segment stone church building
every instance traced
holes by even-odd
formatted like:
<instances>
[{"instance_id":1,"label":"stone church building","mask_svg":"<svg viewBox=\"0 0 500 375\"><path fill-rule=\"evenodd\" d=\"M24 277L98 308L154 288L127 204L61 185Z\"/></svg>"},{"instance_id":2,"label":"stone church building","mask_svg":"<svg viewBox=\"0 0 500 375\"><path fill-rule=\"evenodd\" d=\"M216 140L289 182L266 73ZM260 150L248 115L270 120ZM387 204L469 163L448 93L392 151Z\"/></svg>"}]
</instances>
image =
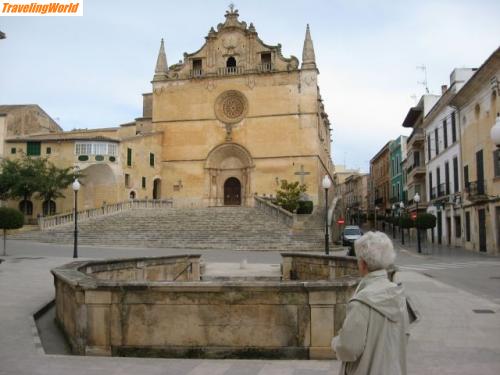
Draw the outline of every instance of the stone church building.
<instances>
[{"instance_id":1,"label":"stone church building","mask_svg":"<svg viewBox=\"0 0 500 375\"><path fill-rule=\"evenodd\" d=\"M82 170L85 176L79 199L80 208L90 208L127 199L156 199L173 198L175 207L202 207L228 205L253 205L254 195L275 195L281 180L300 181L307 185L307 192L315 204L324 204L324 192L320 184L325 173L333 180L334 168L331 159L331 131L328 116L325 112L318 86L318 70L309 25L306 30L301 63L295 56L283 57L280 45L267 45L260 39L253 24L240 21L238 11L232 8L225 13L225 22L209 30L202 48L192 53L185 53L182 61L169 67L163 39L160 47L150 93L143 94L143 115L133 122L114 128L62 132L59 128L27 134L8 134L3 126L4 157L16 157L23 153L46 156L60 166L72 165ZM69 211L72 206L72 199L62 199L57 205L57 212ZM41 210L41 204L36 203L33 215ZM67 197L73 196L68 189Z\"/></svg>"}]
</instances>

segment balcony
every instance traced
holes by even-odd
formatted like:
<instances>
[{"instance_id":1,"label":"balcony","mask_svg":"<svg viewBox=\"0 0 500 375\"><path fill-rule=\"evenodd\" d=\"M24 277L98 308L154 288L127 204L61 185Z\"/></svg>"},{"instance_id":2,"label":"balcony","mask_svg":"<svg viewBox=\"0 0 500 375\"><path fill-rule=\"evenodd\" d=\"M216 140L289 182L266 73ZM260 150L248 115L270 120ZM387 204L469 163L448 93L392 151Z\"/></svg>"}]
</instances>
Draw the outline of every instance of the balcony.
<instances>
[{"instance_id":1,"label":"balcony","mask_svg":"<svg viewBox=\"0 0 500 375\"><path fill-rule=\"evenodd\" d=\"M422 166L420 162L417 162L407 168L407 179L409 180L414 177L422 175L425 176L426 172L425 170L425 166L423 164Z\"/></svg>"},{"instance_id":2,"label":"balcony","mask_svg":"<svg viewBox=\"0 0 500 375\"><path fill-rule=\"evenodd\" d=\"M466 185L466 191L468 195L468 199L471 201L476 202L481 201L488 200L488 197L486 188L486 184L484 180L478 180L480 181L468 182Z\"/></svg>"},{"instance_id":3,"label":"balcony","mask_svg":"<svg viewBox=\"0 0 500 375\"><path fill-rule=\"evenodd\" d=\"M274 65L271 63L264 63L257 65L257 68L258 72L270 72L274 70Z\"/></svg>"},{"instance_id":4,"label":"balcony","mask_svg":"<svg viewBox=\"0 0 500 375\"><path fill-rule=\"evenodd\" d=\"M420 128L416 128L409 137L407 141L407 149L409 150L413 147L417 147L422 146L425 140L424 130Z\"/></svg>"},{"instance_id":5,"label":"balcony","mask_svg":"<svg viewBox=\"0 0 500 375\"><path fill-rule=\"evenodd\" d=\"M205 74L203 70L201 69L194 69L190 71L190 78L196 78L203 77Z\"/></svg>"},{"instance_id":6,"label":"balcony","mask_svg":"<svg viewBox=\"0 0 500 375\"><path fill-rule=\"evenodd\" d=\"M217 73L219 76L236 75L243 74L244 72L244 68L242 67L235 66L233 67L228 67L218 68Z\"/></svg>"},{"instance_id":7,"label":"balcony","mask_svg":"<svg viewBox=\"0 0 500 375\"><path fill-rule=\"evenodd\" d=\"M437 187L433 187L430 192L430 199L433 200L437 198Z\"/></svg>"}]
</instances>

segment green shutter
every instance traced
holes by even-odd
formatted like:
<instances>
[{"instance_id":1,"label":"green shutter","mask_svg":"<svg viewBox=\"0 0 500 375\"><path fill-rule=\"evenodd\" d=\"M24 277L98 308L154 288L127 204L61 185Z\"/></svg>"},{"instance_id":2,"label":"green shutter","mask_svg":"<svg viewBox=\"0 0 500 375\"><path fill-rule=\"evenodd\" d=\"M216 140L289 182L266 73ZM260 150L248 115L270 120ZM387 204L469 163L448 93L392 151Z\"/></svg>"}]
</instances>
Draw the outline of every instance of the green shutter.
<instances>
[{"instance_id":1,"label":"green shutter","mask_svg":"<svg viewBox=\"0 0 500 375\"><path fill-rule=\"evenodd\" d=\"M127 149L127 166L132 166L132 149L128 148Z\"/></svg>"},{"instance_id":2,"label":"green shutter","mask_svg":"<svg viewBox=\"0 0 500 375\"><path fill-rule=\"evenodd\" d=\"M30 156L40 156L41 154L41 143L39 142L27 142L27 155Z\"/></svg>"}]
</instances>

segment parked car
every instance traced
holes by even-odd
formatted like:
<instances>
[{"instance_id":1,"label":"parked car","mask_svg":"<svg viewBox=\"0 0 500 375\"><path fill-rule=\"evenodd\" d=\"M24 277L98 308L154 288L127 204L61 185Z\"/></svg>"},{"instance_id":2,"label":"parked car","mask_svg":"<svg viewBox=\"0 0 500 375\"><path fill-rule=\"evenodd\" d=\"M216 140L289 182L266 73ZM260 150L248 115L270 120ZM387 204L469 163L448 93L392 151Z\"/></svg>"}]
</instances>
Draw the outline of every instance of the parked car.
<instances>
[{"instance_id":1,"label":"parked car","mask_svg":"<svg viewBox=\"0 0 500 375\"><path fill-rule=\"evenodd\" d=\"M341 235L342 246L348 246L349 250L347 255L351 256L355 256L354 247L354 241L360 238L363 234L363 233L359 227L360 226L346 226L342 232Z\"/></svg>"}]
</instances>

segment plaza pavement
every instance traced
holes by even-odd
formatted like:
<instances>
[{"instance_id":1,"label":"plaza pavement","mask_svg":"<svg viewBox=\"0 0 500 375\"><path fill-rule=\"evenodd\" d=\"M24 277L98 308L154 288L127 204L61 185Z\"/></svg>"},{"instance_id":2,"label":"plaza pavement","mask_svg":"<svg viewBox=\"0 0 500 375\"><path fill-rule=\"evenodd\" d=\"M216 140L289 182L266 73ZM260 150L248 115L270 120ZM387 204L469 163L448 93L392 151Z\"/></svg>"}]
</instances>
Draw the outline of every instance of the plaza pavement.
<instances>
[{"instance_id":1,"label":"plaza pavement","mask_svg":"<svg viewBox=\"0 0 500 375\"><path fill-rule=\"evenodd\" d=\"M0 374L124 374L227 375L316 375L337 374L339 366L338 361L242 360L201 360L85 357L44 354L40 344L32 314L52 299L54 294L53 281L50 269L70 261L68 258L16 254L1 258L5 261L0 264ZM399 274L399 278L403 283L421 315L421 320L412 328L408 354L408 374L464 375L469 374L496 375L500 373L500 306L489 300L447 285L418 273L405 271ZM494 313L474 313L474 309L490 310Z\"/></svg>"}]
</instances>

